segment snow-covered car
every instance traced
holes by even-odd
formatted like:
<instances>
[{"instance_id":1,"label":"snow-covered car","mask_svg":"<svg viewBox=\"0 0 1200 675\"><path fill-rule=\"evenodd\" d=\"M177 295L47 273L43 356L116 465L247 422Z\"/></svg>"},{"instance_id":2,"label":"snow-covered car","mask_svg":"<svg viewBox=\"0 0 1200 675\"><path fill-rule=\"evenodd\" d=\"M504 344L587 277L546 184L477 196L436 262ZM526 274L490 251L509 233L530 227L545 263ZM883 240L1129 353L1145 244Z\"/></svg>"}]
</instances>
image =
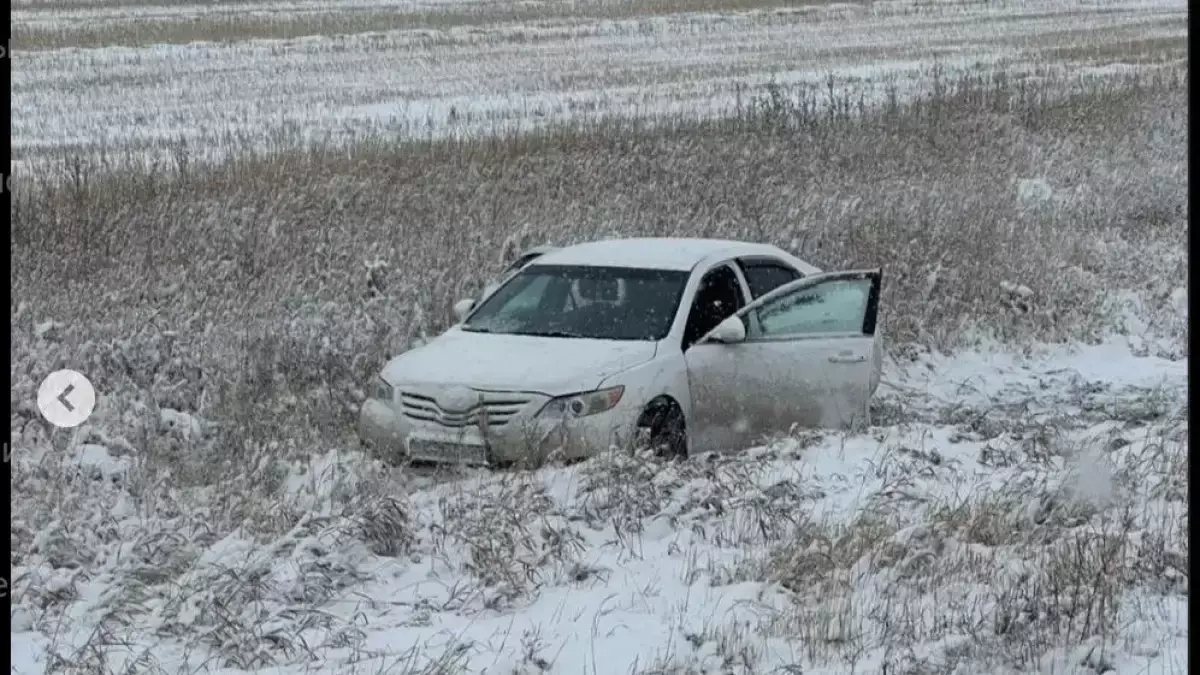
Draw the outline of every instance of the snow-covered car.
<instances>
[{"instance_id":1,"label":"snow-covered car","mask_svg":"<svg viewBox=\"0 0 1200 675\"><path fill-rule=\"evenodd\" d=\"M461 322L433 340L388 362L360 411L359 436L385 458L488 465L558 454L579 459L615 444L647 443L666 456L742 447L768 435L802 427L844 427L864 418L879 381L883 349L877 323L881 285L880 269L824 272L774 246L725 240L664 238L607 240L570 246L541 254L479 303L464 301L455 306Z\"/></svg>"}]
</instances>

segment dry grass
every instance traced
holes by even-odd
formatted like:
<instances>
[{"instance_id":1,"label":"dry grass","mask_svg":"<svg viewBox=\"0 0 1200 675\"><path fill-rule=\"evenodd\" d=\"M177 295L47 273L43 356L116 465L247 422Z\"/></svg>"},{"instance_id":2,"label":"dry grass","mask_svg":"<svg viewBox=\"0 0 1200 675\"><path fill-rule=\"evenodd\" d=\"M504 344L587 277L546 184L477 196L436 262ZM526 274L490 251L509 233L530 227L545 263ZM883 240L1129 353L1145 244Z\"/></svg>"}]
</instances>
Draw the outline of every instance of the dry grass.
<instances>
[{"instance_id":1,"label":"dry grass","mask_svg":"<svg viewBox=\"0 0 1200 675\"><path fill-rule=\"evenodd\" d=\"M594 543L600 535L615 554L605 559L635 565L663 542L646 528L667 523L685 559L678 582L699 589L766 581L787 590L752 609L756 620L691 616L680 606L679 631L689 643L739 672L768 672L762 637L785 640L795 662L861 669L867 661L886 663L889 672L952 673L962 667L1037 669L1063 649L1078 660L1078 646L1094 650L1096 673L1121 650L1124 625L1152 608L1135 607L1140 593L1169 598L1187 594L1186 421L1177 400L1166 406L1154 393L1125 403L1129 418L1154 421L1068 442L1069 433L1108 416L1056 416L1038 422L1062 433L1046 452L1024 454L995 474L1009 480L991 486L954 462L933 461L934 452L964 458L952 447L934 445L916 453L902 441L882 443L875 461L861 464L862 506L853 519L810 515L821 486L769 478L775 466L823 461L811 449L832 450L818 438L801 438L753 455L705 456L677 465L615 451L580 466L567 493L560 490L566 470L471 477L420 494L399 483L371 484L381 469L347 456L311 464L313 488L288 493L241 485L204 497L145 471L108 483L77 475L60 456L42 459L39 477L22 457L16 478L46 488L20 510L24 519L56 504L55 520L28 545L29 521L14 522L14 564L21 607L37 607L39 625L54 623L116 539L127 538L125 555L99 579L118 581L101 599L107 618L76 654L52 672L119 673L113 654L122 644L145 661L135 672L161 672L145 642L151 632L163 641L201 631L195 658L232 668L301 662L333 649L348 649L366 664L381 656L364 647L366 625L334 611L351 601L375 621L398 611L408 618L397 629L421 630L448 616L484 617L527 607L545 590L571 588L586 594L622 571L599 562ZM369 571L386 569L391 558L410 566L428 558L435 585L412 607L358 593ZM390 673L456 672L465 667L470 652L442 639L424 650L396 655ZM551 670L559 651L527 632L521 639L529 673ZM144 512L135 533L106 516L123 491L137 492ZM687 655L667 653L640 672L705 672ZM998 415L1003 437L1029 425L1028 412ZM249 509L238 516L215 508L220 501L243 501ZM85 576L63 585L50 571L83 569ZM1101 490L1087 476L1103 465L1112 483ZM688 546L739 555L707 558L689 552Z\"/></svg>"},{"instance_id":2,"label":"dry grass","mask_svg":"<svg viewBox=\"0 0 1200 675\"><path fill-rule=\"evenodd\" d=\"M1134 293L1153 311L1187 280L1186 72L1157 76L1069 83L1005 80L947 82L936 96L861 113L845 98L826 108L812 92L754 102L734 121L646 124L616 121L593 127L559 128L521 137L402 144L367 143L347 151L321 150L241 157L214 168L189 166L182 156L173 168L107 173L80 160L50 182L18 182L10 211L14 426L21 439L43 425L32 404L40 377L58 367L82 368L111 399L102 413L177 486L213 486L268 498L283 488L269 457L308 458L312 449L353 443L352 425L364 388L387 358L446 327L453 301L475 292L513 249L532 244L640 234L732 237L775 242L826 268L883 264L885 271L884 327L893 353L917 347L955 348L988 334L1010 341L1094 339L1114 324L1118 288ZM1022 203L1018 179L1045 179L1058 195L1048 203ZM213 506L217 521L243 521L256 504L232 499ZM179 431L171 410L204 420L203 432ZM1185 320L1169 314L1158 331L1185 340ZM1028 286L1033 296L1015 303L1005 283ZM270 531L290 516L282 510L255 527ZM382 294L368 288L368 263L386 262L372 274Z\"/></svg>"},{"instance_id":3,"label":"dry grass","mask_svg":"<svg viewBox=\"0 0 1200 675\"><path fill-rule=\"evenodd\" d=\"M519 611L553 589L592 593L664 545L661 525L667 524L681 579L647 579L646 603L659 592L648 584L706 589L765 582L783 590L730 615L694 616L681 604L676 628L695 653L666 652L637 673L707 673L697 652L736 672L763 673L784 644L794 664L821 664L834 669L877 668L915 674L1049 669L1060 651L1102 674L1115 654L1156 636L1125 634L1128 623L1158 610L1151 600L1187 596L1187 425L1181 402L1152 393L1123 401L1125 417L1143 421L1094 436L1073 433L1110 417L1105 410L1039 419L1038 424L1060 432L1047 449L1023 454L989 481L958 464L968 458L960 449L935 443L916 453L905 440L887 442L848 479L864 486L854 518L813 514L813 503L839 482L778 481L778 467L821 462L831 440L805 436L749 455L705 456L683 463L663 463L645 455L611 451L571 470L471 476L420 493L380 468L348 455L309 461L310 484L287 490L219 481L220 491L187 489L160 472L158 450L139 453L150 464L108 482L81 475L62 455L20 456L14 475L19 488L39 487L21 507L13 528L16 602L37 626L55 625L89 581L113 582L95 607L104 618L81 646L51 667L51 673L122 673L121 651L139 659L129 672L170 672L146 640L189 640L190 666L249 668L303 663L340 649L368 672L461 673L476 649L495 649L449 634L413 651L385 654L367 647L366 632L391 615L404 617L392 630L422 631L455 616L480 620ZM424 564L430 572L426 589L412 603L357 590L377 576ZM562 651L532 629L522 633L523 673L551 672ZM1027 410L996 414L997 436L1012 438L1032 423ZM132 494L142 513L116 515ZM107 551L123 540L122 556L106 567ZM226 502L244 504L241 514L220 508ZM1103 466L1104 485L1089 477ZM783 641L765 649L763 638Z\"/></svg>"},{"instance_id":4,"label":"dry grass","mask_svg":"<svg viewBox=\"0 0 1200 675\"><path fill-rule=\"evenodd\" d=\"M617 0L596 3L523 5L498 3L430 10L405 7L384 10L364 9L299 13L288 11L249 13L236 12L165 18L140 18L58 25L16 23L12 26L11 49L18 51L115 46L142 47L157 44L186 44L194 42L227 43L253 39L291 39L309 36L335 36L399 30L423 30L444 31L456 28L647 18L668 16L686 12L742 12L794 7L801 3L792 0ZM827 4L833 0L807 0L803 6ZM44 9L74 8L68 4L51 6ZM38 18L33 12L25 20Z\"/></svg>"},{"instance_id":5,"label":"dry grass","mask_svg":"<svg viewBox=\"0 0 1200 675\"><path fill-rule=\"evenodd\" d=\"M1120 40L1099 44L1084 44L1069 46L1058 46L1045 49L1040 54L1051 60L1061 60L1083 62L1105 62L1118 61L1124 63L1154 63L1182 59L1186 60L1188 56L1188 40L1186 36L1171 36Z\"/></svg>"},{"instance_id":6,"label":"dry grass","mask_svg":"<svg viewBox=\"0 0 1200 675\"><path fill-rule=\"evenodd\" d=\"M367 630L392 613L405 617L394 629L419 632L457 615L481 621L529 608L546 591L594 592L661 549L665 523L680 579L647 579L645 602L679 584L697 591L765 582L769 591L739 615L694 616L680 604L677 630L696 653L664 653L641 673L694 673L705 671L696 652L741 673L766 673L784 644L794 664L821 664L833 669L880 668L907 674L1051 669L1059 650L1100 674L1119 651L1142 648L1153 635L1127 634L1128 623L1156 610L1151 599L1187 596L1187 426L1179 400L1164 408L1157 396L1126 400L1131 416L1150 421L1096 437L1068 435L1106 416L1039 419L1063 434L1045 453L1022 455L990 483L958 464L968 458L961 450L936 444L917 454L902 441L882 443L874 461L862 463L852 480L863 480L862 504L852 518L811 514L826 485L771 478L783 463L817 464L833 447L808 437L746 455L709 455L670 465L640 454L606 453L570 471L498 473L416 492L405 485L364 483L380 469L344 455L325 467L311 492L229 492L230 501L258 502L248 515L257 525L272 508L280 522L261 532L246 531L247 519L228 520L196 491L173 503L179 487L135 473L114 485L72 477L71 468L48 457L40 467L59 479L26 507L68 502L34 547L23 543L13 561L21 607L36 607L40 626L55 622L85 581L54 583L49 568L96 570L96 557L122 533L97 511L82 519L73 509L109 502L123 490L143 490L144 514L119 563L102 577L120 581L102 600L108 619L56 673L115 673L114 651L122 644L145 661L134 672L162 671L144 645L147 634L166 640L202 631L195 658L234 669L303 662L342 649L365 666L388 655L391 673L448 673L466 668L473 650L496 648L447 635L424 649L386 655L365 647ZM431 583L413 603L355 591L395 562L400 570L427 560ZM521 636L524 673L551 672L561 652L531 629ZM1027 412L999 417L1012 430L1031 423ZM1101 465L1112 482L1102 489L1085 476ZM23 460L17 477L36 481ZM939 450L954 462L930 459ZM762 639L782 640L769 650Z\"/></svg>"},{"instance_id":7,"label":"dry grass","mask_svg":"<svg viewBox=\"0 0 1200 675\"><path fill-rule=\"evenodd\" d=\"M837 78L837 97L861 95L873 105L892 84L902 97L925 93L936 69L949 79L999 72L1063 78L1080 64L1044 59L1039 49L1128 43L1141 37L1186 34L1185 7L1165 4L1150 15L1130 7L1068 7L1051 0L1032 3L1002 0L982 6L954 1L913 5L904 0L861 9L824 5L806 12L684 13L659 19L577 20L489 25L446 31L421 30L364 33L300 40L241 41L124 49L71 49L16 53L12 88L14 169L19 175L37 171L60 157L88 156L120 163L124 155L169 164L179 154L194 166L248 151L273 154L308 146L350 145L371 137L392 144L406 140L524 131L555 123L582 124L608 117L723 116L734 109L740 84L742 99L760 94L773 75L785 87L819 86L824 99L825 77ZM1085 65L1102 72L1121 70L1123 61L1147 61L1136 44Z\"/></svg>"},{"instance_id":8,"label":"dry grass","mask_svg":"<svg viewBox=\"0 0 1200 675\"><path fill-rule=\"evenodd\" d=\"M754 573L777 579L795 593L795 607L774 617L771 630L800 637L810 659L843 659L849 663L872 652L881 654L890 671L953 673L965 663L1028 673L1050 667L1056 648L1078 653L1077 645L1092 646L1097 663L1079 663L1102 674L1112 654L1126 647L1117 638L1139 608L1126 607L1128 590L1138 588L1168 597L1186 591L1186 507L1169 488L1179 477L1178 416L1165 435L1158 431L1134 452L1122 452L1118 443L1101 450L1090 443L1071 447L1053 445L1056 462L1034 455L1019 458L1014 481L956 500L928 502L916 485L935 468L921 459L891 467L886 487L853 522L799 524L795 537L780 542ZM1090 477L1110 462L1116 465L1114 485ZM906 502L925 512L918 523L895 507ZM1075 467L1063 477L1062 463ZM1063 417L1052 424L1077 422Z\"/></svg>"},{"instance_id":9,"label":"dry grass","mask_svg":"<svg viewBox=\"0 0 1200 675\"><path fill-rule=\"evenodd\" d=\"M667 467L641 456L609 454L581 468L573 502L552 497L538 474L507 473L411 500L413 477L335 450L314 460L313 448L345 448L362 388L386 357L445 327L451 302L477 289L514 247L619 234L718 236L774 241L825 267L884 265L886 330L893 351L960 346L988 333L1020 346L1034 339L1091 340L1113 325L1115 288L1134 293L1153 309L1187 280L1187 70L1101 79L969 79L936 83L931 96L869 108L850 97L776 88L726 121L614 121L501 138L395 143L382 139L352 147L246 155L213 167L193 166L182 153L170 167L107 171L82 159L64 163L60 175L18 182L11 207L13 493L14 617L50 632L92 581L112 584L93 609L105 620L52 668L61 673L125 672L119 651L137 659L129 672L162 672L146 637L196 644L190 667L302 663L327 650L350 650L369 672L458 672L470 658L468 645L395 655L367 651L361 625L330 615L328 603L347 602L381 558L429 557L462 579L429 596L400 630L419 630L434 612L486 613L512 608L551 585L605 580L580 554L581 533L600 530L632 561L642 554L645 524L656 519L743 555L738 562L696 560L683 576L719 584L766 579L790 588L791 603L771 605L754 626L718 620L689 635L729 668L753 673L765 657L752 634L803 638L797 658L852 665L873 654L892 672L951 673L958 663L1038 666L1050 651L1112 639L1134 589L1176 594L1186 586L1186 425L1128 452L1105 443L1123 499L1108 505L1079 502L1050 469L1083 452L1056 436L1007 461L1030 475L984 495L912 505L909 487L950 470L896 447L871 471L883 482L854 522L805 518L806 486L756 492L753 463L707 458ZM31 403L42 375L62 366L82 367L106 395L88 430L75 437L46 428ZM97 479L69 461L84 443L136 460L136 471ZM528 633L524 672L540 672L556 655ZM981 586L981 569L1015 558L1026 574ZM965 433L1011 438L1018 427L985 429L980 411L966 411ZM644 672L700 672L700 666L667 653ZM366 262L387 261L380 294L368 292ZM1140 409L1102 411L1129 424L1163 416ZM943 639L936 655L897 647ZM387 614L386 601L358 597L363 610ZM1168 505L1121 510L1145 495ZM1103 672L1107 641L1087 657ZM1017 302L1005 282L1034 291ZM1183 323L1158 326L1184 340ZM1050 193L1022 189L1024 178Z\"/></svg>"},{"instance_id":10,"label":"dry grass","mask_svg":"<svg viewBox=\"0 0 1200 675\"><path fill-rule=\"evenodd\" d=\"M213 168L193 167L182 149L171 166L111 173L81 158L63 163L54 183L18 181L11 211L14 299L32 301L49 316L100 324L129 312L138 300L152 303L157 284L178 285L181 302L154 307L167 326L193 317L191 301L205 297L203 317L277 318L331 300L344 312L362 312L378 304L364 300L363 263L378 256L390 263L388 295L419 304L433 332L447 319L450 302L481 282L505 241L513 237L562 243L616 233L715 235L774 241L825 267L883 263L889 271L889 332L900 341L924 339L948 346L971 325L1002 332L1028 329L1044 337L1089 337L1104 324L1102 279L1134 289L1151 282L1150 271L1128 259L1096 256L1096 245L1182 244L1186 229L1186 68L1157 73L1072 81L965 76L910 104L894 100L864 114L850 94L828 104L819 88L775 89L767 100L743 103L741 118L722 122L616 121L583 127L560 127L517 137L394 144L383 138L348 149L244 155ZM1025 284L1040 295L1033 310L1017 318L1002 307L998 295L1002 280ZM1015 181L1044 178L1057 191L1054 205L1022 205ZM1182 267L1153 273L1185 280ZM60 294L79 283L78 295Z\"/></svg>"}]
</instances>

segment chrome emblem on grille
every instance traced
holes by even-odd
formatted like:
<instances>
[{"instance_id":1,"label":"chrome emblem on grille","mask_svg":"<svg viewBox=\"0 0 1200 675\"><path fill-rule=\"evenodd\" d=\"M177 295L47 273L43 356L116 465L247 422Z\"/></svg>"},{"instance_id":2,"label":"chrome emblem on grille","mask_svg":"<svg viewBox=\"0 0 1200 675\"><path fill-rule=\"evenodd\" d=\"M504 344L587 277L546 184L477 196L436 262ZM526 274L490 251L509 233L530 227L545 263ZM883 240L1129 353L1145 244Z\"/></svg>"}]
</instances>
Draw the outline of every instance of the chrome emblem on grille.
<instances>
[{"instance_id":1,"label":"chrome emblem on grille","mask_svg":"<svg viewBox=\"0 0 1200 675\"><path fill-rule=\"evenodd\" d=\"M466 412L481 401L482 397L473 390L467 387L461 386L456 386L447 390L438 397L438 405L444 412L461 413Z\"/></svg>"}]
</instances>

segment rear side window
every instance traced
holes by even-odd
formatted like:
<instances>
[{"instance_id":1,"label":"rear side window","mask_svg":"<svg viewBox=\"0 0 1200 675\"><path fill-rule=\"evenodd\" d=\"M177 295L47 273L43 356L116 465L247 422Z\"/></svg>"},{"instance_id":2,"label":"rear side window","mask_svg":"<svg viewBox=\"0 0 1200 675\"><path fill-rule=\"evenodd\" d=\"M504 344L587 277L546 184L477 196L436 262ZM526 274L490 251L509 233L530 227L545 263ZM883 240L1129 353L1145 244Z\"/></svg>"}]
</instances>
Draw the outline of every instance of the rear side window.
<instances>
[{"instance_id":1,"label":"rear side window","mask_svg":"<svg viewBox=\"0 0 1200 675\"><path fill-rule=\"evenodd\" d=\"M762 260L744 260L739 262L754 299L756 299L781 286L801 278L800 274L793 269L781 263Z\"/></svg>"}]
</instances>

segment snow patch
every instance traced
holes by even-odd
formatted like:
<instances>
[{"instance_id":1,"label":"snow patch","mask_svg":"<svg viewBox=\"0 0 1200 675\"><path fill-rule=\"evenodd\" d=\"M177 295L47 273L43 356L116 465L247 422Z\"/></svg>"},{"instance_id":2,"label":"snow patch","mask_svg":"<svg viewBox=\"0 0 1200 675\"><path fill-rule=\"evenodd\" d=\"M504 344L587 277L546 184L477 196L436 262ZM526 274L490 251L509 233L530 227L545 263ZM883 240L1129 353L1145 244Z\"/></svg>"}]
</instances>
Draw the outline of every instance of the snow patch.
<instances>
[{"instance_id":1,"label":"snow patch","mask_svg":"<svg viewBox=\"0 0 1200 675\"><path fill-rule=\"evenodd\" d=\"M169 408L161 408L160 413L160 428L185 440L195 440L203 436L203 427L199 419L188 413Z\"/></svg>"},{"instance_id":2,"label":"snow patch","mask_svg":"<svg viewBox=\"0 0 1200 675\"><path fill-rule=\"evenodd\" d=\"M96 444L82 444L76 450L73 457L73 462L88 476L96 479L113 480L125 477L132 467L133 463L130 458L125 456L115 457L110 454L109 449L104 446Z\"/></svg>"},{"instance_id":3,"label":"snow patch","mask_svg":"<svg viewBox=\"0 0 1200 675\"><path fill-rule=\"evenodd\" d=\"M1020 205L1026 207L1037 206L1051 203L1056 198L1056 192L1047 179L1043 178L1022 178L1015 181L1017 200Z\"/></svg>"}]
</instances>

